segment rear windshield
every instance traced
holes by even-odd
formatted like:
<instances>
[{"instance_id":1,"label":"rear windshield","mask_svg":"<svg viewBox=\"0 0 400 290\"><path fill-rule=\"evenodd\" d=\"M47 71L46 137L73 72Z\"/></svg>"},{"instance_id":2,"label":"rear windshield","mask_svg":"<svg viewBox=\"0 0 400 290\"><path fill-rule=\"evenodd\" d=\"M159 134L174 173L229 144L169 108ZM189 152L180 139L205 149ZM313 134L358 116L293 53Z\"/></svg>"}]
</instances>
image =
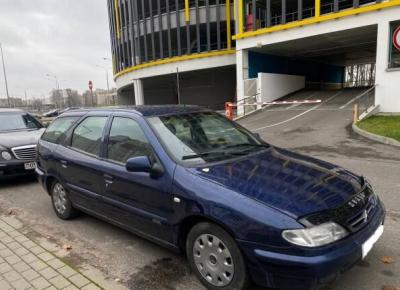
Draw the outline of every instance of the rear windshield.
<instances>
[{"instance_id":1,"label":"rear windshield","mask_svg":"<svg viewBox=\"0 0 400 290\"><path fill-rule=\"evenodd\" d=\"M31 130L35 130L41 128L42 128L42 126L39 121L38 121L32 116L28 114L11 114L8 113L4 114L0 114L0 132L8 131Z\"/></svg>"}]
</instances>

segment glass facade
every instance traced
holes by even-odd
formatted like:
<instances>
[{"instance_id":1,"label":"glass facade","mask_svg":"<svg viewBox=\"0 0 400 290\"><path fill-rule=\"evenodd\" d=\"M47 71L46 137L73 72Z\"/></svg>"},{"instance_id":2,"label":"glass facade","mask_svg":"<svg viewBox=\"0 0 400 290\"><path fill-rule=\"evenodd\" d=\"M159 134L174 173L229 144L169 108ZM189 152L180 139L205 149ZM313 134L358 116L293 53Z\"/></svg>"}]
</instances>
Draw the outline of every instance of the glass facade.
<instances>
[{"instance_id":1,"label":"glass facade","mask_svg":"<svg viewBox=\"0 0 400 290\"><path fill-rule=\"evenodd\" d=\"M231 49L232 43L228 40L231 36L230 30L234 27L233 18L233 1L225 0L108 0L109 17L114 69L114 73L120 72L127 68L158 60L197 53ZM225 8L228 2L229 9Z\"/></svg>"}]
</instances>

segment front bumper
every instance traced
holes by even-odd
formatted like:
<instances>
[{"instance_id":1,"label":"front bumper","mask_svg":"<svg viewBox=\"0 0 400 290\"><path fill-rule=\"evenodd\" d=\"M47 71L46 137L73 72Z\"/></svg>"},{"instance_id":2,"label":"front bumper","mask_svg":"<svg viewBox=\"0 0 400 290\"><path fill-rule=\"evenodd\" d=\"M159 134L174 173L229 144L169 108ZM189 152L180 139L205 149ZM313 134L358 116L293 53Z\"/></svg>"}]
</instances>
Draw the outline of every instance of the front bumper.
<instances>
[{"instance_id":1,"label":"front bumper","mask_svg":"<svg viewBox=\"0 0 400 290\"><path fill-rule=\"evenodd\" d=\"M370 238L384 222L385 216L385 209L381 203L374 217L369 224L359 231L334 244L316 249L302 249L303 254L295 255L290 255L277 252L272 252L265 249L254 243L239 241L240 245L248 260L248 268L254 282L261 286L284 289L305 289L333 282L344 272L351 268L352 266L362 259L362 244Z\"/></svg>"},{"instance_id":2,"label":"front bumper","mask_svg":"<svg viewBox=\"0 0 400 290\"><path fill-rule=\"evenodd\" d=\"M25 163L31 162L35 162L35 160L30 161L28 160L20 161L22 160L12 160L8 161L0 161L0 179L5 179L34 174L36 170L26 170L24 166Z\"/></svg>"}]
</instances>

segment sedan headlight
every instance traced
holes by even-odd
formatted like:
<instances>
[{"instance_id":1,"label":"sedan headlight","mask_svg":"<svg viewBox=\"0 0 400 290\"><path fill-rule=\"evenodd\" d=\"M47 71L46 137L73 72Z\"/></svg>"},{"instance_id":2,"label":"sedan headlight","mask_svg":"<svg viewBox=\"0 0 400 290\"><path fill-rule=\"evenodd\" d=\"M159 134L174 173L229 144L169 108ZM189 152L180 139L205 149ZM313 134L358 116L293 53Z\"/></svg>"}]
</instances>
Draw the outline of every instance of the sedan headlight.
<instances>
[{"instance_id":1,"label":"sedan headlight","mask_svg":"<svg viewBox=\"0 0 400 290\"><path fill-rule=\"evenodd\" d=\"M6 160L7 161L11 160L12 159L12 155L8 152L6 151L2 151L1 154L2 159Z\"/></svg>"},{"instance_id":2,"label":"sedan headlight","mask_svg":"<svg viewBox=\"0 0 400 290\"><path fill-rule=\"evenodd\" d=\"M282 235L285 240L293 244L306 247L316 247L326 245L343 238L347 236L348 232L341 226L333 222L329 222L308 228L302 229L286 230L282 232Z\"/></svg>"}]
</instances>

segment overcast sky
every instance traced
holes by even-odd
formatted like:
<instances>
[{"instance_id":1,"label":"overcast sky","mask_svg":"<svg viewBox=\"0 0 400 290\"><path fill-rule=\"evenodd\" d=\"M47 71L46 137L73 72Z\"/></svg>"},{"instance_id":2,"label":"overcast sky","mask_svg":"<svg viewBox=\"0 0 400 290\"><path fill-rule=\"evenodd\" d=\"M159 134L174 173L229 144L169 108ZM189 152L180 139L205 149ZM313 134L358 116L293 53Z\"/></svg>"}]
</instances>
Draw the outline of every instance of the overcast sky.
<instances>
[{"instance_id":1,"label":"overcast sky","mask_svg":"<svg viewBox=\"0 0 400 290\"><path fill-rule=\"evenodd\" d=\"M110 85L114 86L112 79L111 62L102 59L105 57L110 58L111 53L106 0L0 0L0 43L2 43L5 60L10 94L21 96L27 91L28 96L47 96L51 89L55 87L55 81L46 79L46 74L56 75L60 80L61 88L72 88L77 89L81 92L87 89L87 84L89 80L93 81L95 88L106 88L106 80L105 71L95 65L101 65L109 68ZM3 73L0 69L0 97L4 98L6 94Z\"/></svg>"}]
</instances>

